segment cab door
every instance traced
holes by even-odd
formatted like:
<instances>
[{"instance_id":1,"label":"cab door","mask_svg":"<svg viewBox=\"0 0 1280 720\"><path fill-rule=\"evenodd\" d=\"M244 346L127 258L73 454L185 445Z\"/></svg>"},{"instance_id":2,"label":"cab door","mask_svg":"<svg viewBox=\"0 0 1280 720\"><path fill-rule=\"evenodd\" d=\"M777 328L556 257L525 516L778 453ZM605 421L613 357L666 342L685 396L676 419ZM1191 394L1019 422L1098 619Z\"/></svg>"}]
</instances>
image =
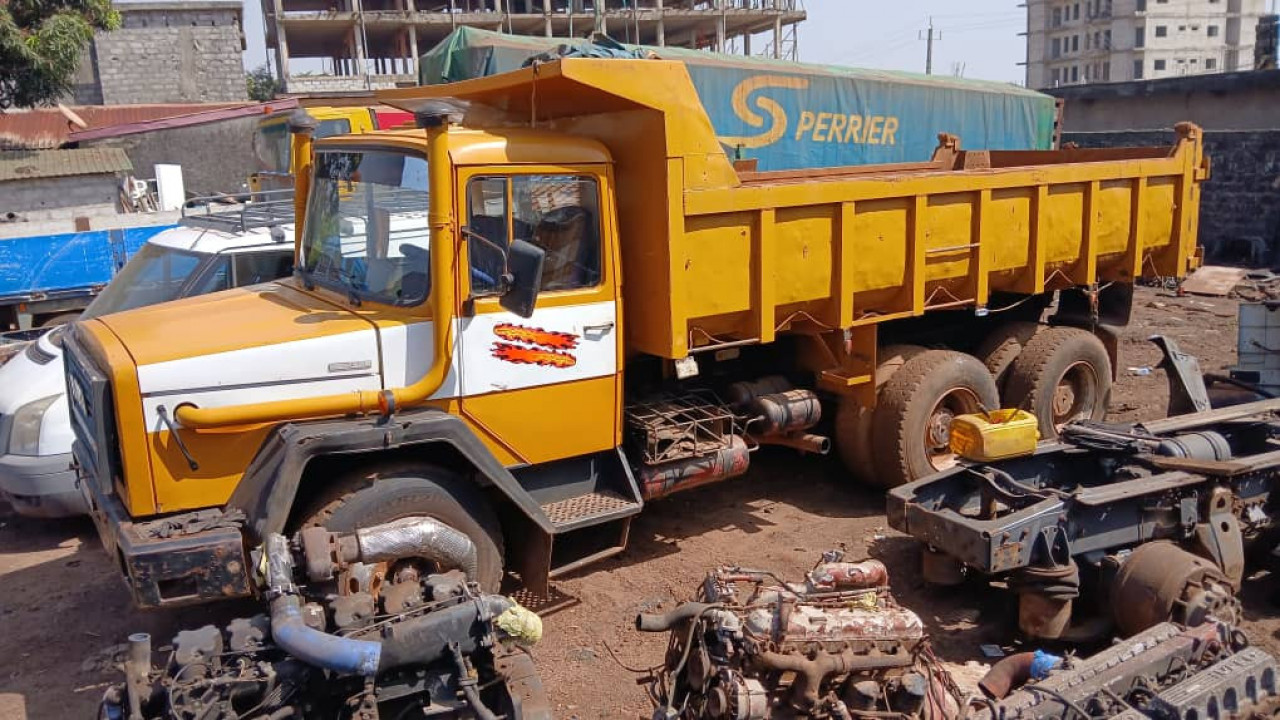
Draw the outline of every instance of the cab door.
<instances>
[{"instance_id":1,"label":"cab door","mask_svg":"<svg viewBox=\"0 0 1280 720\"><path fill-rule=\"evenodd\" d=\"M607 166L530 168L517 173L460 172L458 216L466 229L462 238L460 296L464 298L459 325L460 411L499 458L511 466L534 464L611 449L619 445L621 337L618 276L611 197ZM524 318L499 307L505 250L515 238L531 242L545 251L541 290L530 318Z\"/></svg>"}]
</instances>

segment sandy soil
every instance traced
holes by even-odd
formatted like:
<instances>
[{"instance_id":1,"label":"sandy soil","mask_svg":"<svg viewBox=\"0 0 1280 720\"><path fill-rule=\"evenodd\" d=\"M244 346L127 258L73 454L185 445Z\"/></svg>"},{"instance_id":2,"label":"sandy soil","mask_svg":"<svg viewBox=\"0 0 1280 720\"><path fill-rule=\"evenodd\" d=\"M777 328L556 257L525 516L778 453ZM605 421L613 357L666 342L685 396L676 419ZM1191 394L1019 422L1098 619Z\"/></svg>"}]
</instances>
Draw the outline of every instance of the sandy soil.
<instances>
[{"instance_id":1,"label":"sandy soil","mask_svg":"<svg viewBox=\"0 0 1280 720\"><path fill-rule=\"evenodd\" d=\"M975 585L939 594L922 585L916 543L886 528L882 494L847 482L834 462L798 462L782 450L759 456L749 477L653 503L633 525L631 547L621 556L555 584L566 606L546 616L545 640L536 650L537 661L561 718L648 718L650 705L632 670L661 662L666 636L641 635L630 628L636 612L663 609L689 597L708 569L724 562L755 566L798 578L825 549L844 548L852 558L871 555L888 563L898 601L922 615L940 656L972 683L980 670L963 664L981 660L980 643L1010 643L1016 614L1008 596ZM104 686L119 677L111 666L113 651L131 631L148 631L161 643L181 628L255 611L253 604L147 614L134 610L87 521L41 522L20 518L0 504L0 719L91 717ZM1113 395L1112 414L1119 420L1162 416L1168 393L1163 373L1135 374L1128 369L1155 366L1161 355L1144 338L1162 332L1199 357L1205 371L1218 370L1235 361L1236 301L1172 296L1143 288L1135 302L1135 318L1122 339L1121 377ZM1266 577L1251 580L1245 587L1246 631L1257 644L1280 651L1280 625Z\"/></svg>"}]
</instances>

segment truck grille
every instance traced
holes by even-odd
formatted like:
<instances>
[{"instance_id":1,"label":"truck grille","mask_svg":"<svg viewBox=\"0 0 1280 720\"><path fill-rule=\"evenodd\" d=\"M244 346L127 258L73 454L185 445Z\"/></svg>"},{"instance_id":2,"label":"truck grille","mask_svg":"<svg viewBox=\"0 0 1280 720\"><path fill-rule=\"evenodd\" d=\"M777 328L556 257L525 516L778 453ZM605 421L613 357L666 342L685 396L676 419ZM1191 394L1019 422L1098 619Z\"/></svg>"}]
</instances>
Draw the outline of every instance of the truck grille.
<instances>
[{"instance_id":1,"label":"truck grille","mask_svg":"<svg viewBox=\"0 0 1280 720\"><path fill-rule=\"evenodd\" d=\"M64 343L64 350L69 413L76 441L73 447L76 461L93 479L104 494L110 494L120 466L110 382L105 374L97 368L92 359L82 348L75 333L68 333Z\"/></svg>"}]
</instances>

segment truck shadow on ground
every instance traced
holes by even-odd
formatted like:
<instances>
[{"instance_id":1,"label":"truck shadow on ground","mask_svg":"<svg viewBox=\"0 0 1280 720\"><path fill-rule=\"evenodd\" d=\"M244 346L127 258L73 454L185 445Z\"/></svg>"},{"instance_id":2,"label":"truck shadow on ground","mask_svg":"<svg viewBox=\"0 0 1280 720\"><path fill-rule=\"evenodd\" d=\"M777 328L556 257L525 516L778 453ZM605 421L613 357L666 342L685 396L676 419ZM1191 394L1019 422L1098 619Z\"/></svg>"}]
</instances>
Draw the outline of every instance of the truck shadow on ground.
<instances>
[{"instance_id":1,"label":"truck shadow on ground","mask_svg":"<svg viewBox=\"0 0 1280 720\"><path fill-rule=\"evenodd\" d=\"M645 511L633 521L627 550L616 557L567 576L576 578L582 574L640 564L680 552L680 543L719 531L736 531L749 536L757 535L777 526L781 522L773 517L776 504L785 504L806 514L832 520L849 520L884 515L885 502L882 490L857 485L834 458L802 458L793 451L767 447L753 456L751 469L746 475L646 503Z\"/></svg>"},{"instance_id":2,"label":"truck shadow on ground","mask_svg":"<svg viewBox=\"0 0 1280 720\"><path fill-rule=\"evenodd\" d=\"M93 717L106 686L124 679L114 664L130 632L149 632L158 651L170 643L176 631L255 612L256 605L235 603L153 612L137 611L113 564L101 548L95 530L87 518L54 521L25 518L14 514L7 504L0 503L0 670L0 718L45 718ZM156 662L163 661L163 652L155 653Z\"/></svg>"}]
</instances>

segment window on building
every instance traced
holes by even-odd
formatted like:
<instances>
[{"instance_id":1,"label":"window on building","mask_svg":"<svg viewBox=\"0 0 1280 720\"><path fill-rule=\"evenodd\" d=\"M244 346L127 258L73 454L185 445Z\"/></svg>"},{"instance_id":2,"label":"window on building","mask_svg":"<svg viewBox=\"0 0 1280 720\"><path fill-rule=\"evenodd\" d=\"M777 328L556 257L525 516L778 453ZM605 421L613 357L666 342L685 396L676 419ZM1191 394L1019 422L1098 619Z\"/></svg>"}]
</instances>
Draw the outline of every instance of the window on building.
<instances>
[{"instance_id":1,"label":"window on building","mask_svg":"<svg viewBox=\"0 0 1280 720\"><path fill-rule=\"evenodd\" d=\"M1162 59L1155 59L1153 65L1153 69L1156 71L1161 71L1165 70L1167 65L1166 60Z\"/></svg>"},{"instance_id":2,"label":"window on building","mask_svg":"<svg viewBox=\"0 0 1280 720\"><path fill-rule=\"evenodd\" d=\"M1101 41L1101 32L1095 32L1093 36L1093 46L1096 48L1102 48Z\"/></svg>"},{"instance_id":3,"label":"window on building","mask_svg":"<svg viewBox=\"0 0 1280 720\"><path fill-rule=\"evenodd\" d=\"M1090 36L1087 32L1084 37L1085 39L1085 50L1089 50L1091 46L1090 43L1091 41Z\"/></svg>"},{"instance_id":4,"label":"window on building","mask_svg":"<svg viewBox=\"0 0 1280 720\"><path fill-rule=\"evenodd\" d=\"M1168 0L1156 0L1157 4L1167 4L1168 2Z\"/></svg>"},{"instance_id":5,"label":"window on building","mask_svg":"<svg viewBox=\"0 0 1280 720\"><path fill-rule=\"evenodd\" d=\"M1137 27L1135 29L1134 48L1141 48L1145 46L1145 27Z\"/></svg>"},{"instance_id":6,"label":"window on building","mask_svg":"<svg viewBox=\"0 0 1280 720\"><path fill-rule=\"evenodd\" d=\"M1062 12L1061 8L1053 8L1052 13L1052 27L1057 27L1061 26L1062 22Z\"/></svg>"},{"instance_id":7,"label":"window on building","mask_svg":"<svg viewBox=\"0 0 1280 720\"><path fill-rule=\"evenodd\" d=\"M1137 80L1143 78L1143 60L1135 60L1133 64L1133 79Z\"/></svg>"},{"instance_id":8,"label":"window on building","mask_svg":"<svg viewBox=\"0 0 1280 720\"><path fill-rule=\"evenodd\" d=\"M1061 42L1060 38L1053 38L1051 42L1051 57L1055 59L1061 57Z\"/></svg>"},{"instance_id":9,"label":"window on building","mask_svg":"<svg viewBox=\"0 0 1280 720\"><path fill-rule=\"evenodd\" d=\"M1166 26L1159 25L1155 27L1155 37L1159 38L1163 38L1168 36L1168 30Z\"/></svg>"},{"instance_id":10,"label":"window on building","mask_svg":"<svg viewBox=\"0 0 1280 720\"><path fill-rule=\"evenodd\" d=\"M1059 85L1061 80L1061 74L1059 69L1056 68L1051 70L1051 85L1055 87Z\"/></svg>"},{"instance_id":11,"label":"window on building","mask_svg":"<svg viewBox=\"0 0 1280 720\"><path fill-rule=\"evenodd\" d=\"M1079 52L1079 36L1077 35L1072 37L1072 52Z\"/></svg>"},{"instance_id":12,"label":"window on building","mask_svg":"<svg viewBox=\"0 0 1280 720\"><path fill-rule=\"evenodd\" d=\"M1217 68L1217 58L1207 58L1205 61L1205 68L1208 70L1213 70Z\"/></svg>"},{"instance_id":13,"label":"window on building","mask_svg":"<svg viewBox=\"0 0 1280 720\"><path fill-rule=\"evenodd\" d=\"M1111 77L1110 68L1110 63L1104 63L1102 67L1103 73L1102 73L1104 81L1110 81Z\"/></svg>"},{"instance_id":14,"label":"window on building","mask_svg":"<svg viewBox=\"0 0 1280 720\"><path fill-rule=\"evenodd\" d=\"M1072 66L1071 71L1071 79L1073 83L1079 81L1079 66Z\"/></svg>"},{"instance_id":15,"label":"window on building","mask_svg":"<svg viewBox=\"0 0 1280 720\"><path fill-rule=\"evenodd\" d=\"M1075 2L1073 9L1073 20L1080 20L1080 4Z\"/></svg>"},{"instance_id":16,"label":"window on building","mask_svg":"<svg viewBox=\"0 0 1280 720\"><path fill-rule=\"evenodd\" d=\"M1145 12L1147 8L1146 0L1136 0L1135 5L1135 10L1138 12Z\"/></svg>"},{"instance_id":17,"label":"window on building","mask_svg":"<svg viewBox=\"0 0 1280 720\"><path fill-rule=\"evenodd\" d=\"M1207 28L1207 37L1217 37L1219 34L1219 27L1215 25L1209 25Z\"/></svg>"},{"instance_id":18,"label":"window on building","mask_svg":"<svg viewBox=\"0 0 1280 720\"><path fill-rule=\"evenodd\" d=\"M1103 34L1104 43L1103 47L1109 50L1112 49L1112 32L1110 29L1106 29Z\"/></svg>"}]
</instances>

